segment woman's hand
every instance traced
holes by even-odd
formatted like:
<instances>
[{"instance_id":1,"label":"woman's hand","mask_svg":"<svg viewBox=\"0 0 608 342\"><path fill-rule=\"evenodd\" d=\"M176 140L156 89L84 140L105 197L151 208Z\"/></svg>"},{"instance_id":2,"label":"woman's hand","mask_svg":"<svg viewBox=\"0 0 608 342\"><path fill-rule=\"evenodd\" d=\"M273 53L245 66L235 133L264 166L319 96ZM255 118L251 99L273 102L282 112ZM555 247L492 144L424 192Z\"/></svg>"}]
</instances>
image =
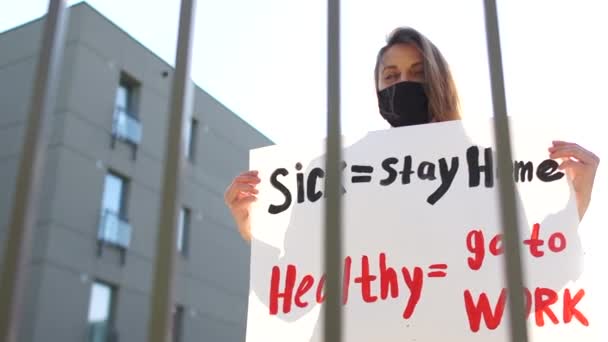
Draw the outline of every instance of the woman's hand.
<instances>
[{"instance_id":1,"label":"woman's hand","mask_svg":"<svg viewBox=\"0 0 608 342\"><path fill-rule=\"evenodd\" d=\"M237 225L239 232L244 240L249 241L251 240L250 226L250 211L251 203L257 200L256 194L259 194L256 185L260 183L257 171L249 171L243 173L236 177L226 190L224 196L225 202L230 210Z\"/></svg>"},{"instance_id":2,"label":"woman's hand","mask_svg":"<svg viewBox=\"0 0 608 342\"><path fill-rule=\"evenodd\" d=\"M563 160L559 167L560 170L565 170L572 182L576 197L579 219L582 219L590 203L593 185L596 172L600 160L598 156L578 145L574 143L559 141L553 141L553 146L549 148L550 158L555 159L560 158Z\"/></svg>"}]
</instances>

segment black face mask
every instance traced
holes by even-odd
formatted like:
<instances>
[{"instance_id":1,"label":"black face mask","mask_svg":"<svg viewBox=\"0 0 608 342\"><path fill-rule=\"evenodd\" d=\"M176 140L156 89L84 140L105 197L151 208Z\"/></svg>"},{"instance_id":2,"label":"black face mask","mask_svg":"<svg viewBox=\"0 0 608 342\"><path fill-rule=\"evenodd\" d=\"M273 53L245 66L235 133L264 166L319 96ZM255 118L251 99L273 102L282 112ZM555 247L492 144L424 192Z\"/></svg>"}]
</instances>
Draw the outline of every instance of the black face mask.
<instances>
[{"instance_id":1,"label":"black face mask","mask_svg":"<svg viewBox=\"0 0 608 342\"><path fill-rule=\"evenodd\" d=\"M404 81L393 85L377 93L379 109L382 116L386 120L394 127L408 126L429 123L431 120L428 108L428 99L422 83L408 81Z\"/></svg>"}]
</instances>

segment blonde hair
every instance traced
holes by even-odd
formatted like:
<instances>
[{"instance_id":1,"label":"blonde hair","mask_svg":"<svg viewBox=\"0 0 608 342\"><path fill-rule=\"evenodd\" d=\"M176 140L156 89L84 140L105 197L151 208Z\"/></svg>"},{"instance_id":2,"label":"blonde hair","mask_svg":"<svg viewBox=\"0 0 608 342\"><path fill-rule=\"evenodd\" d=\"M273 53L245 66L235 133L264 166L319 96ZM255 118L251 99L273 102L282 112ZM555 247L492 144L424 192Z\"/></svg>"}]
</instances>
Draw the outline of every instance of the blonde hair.
<instances>
[{"instance_id":1,"label":"blonde hair","mask_svg":"<svg viewBox=\"0 0 608 342\"><path fill-rule=\"evenodd\" d=\"M405 27L401 27L392 31L387 38L387 43L378 53L374 72L376 89L378 92L379 74L380 65L385 52L392 46L396 44L412 44L417 47L423 56L424 76L424 86L428 99L429 112L434 121L442 121L457 120L461 118L460 111L460 106L458 94L448 63L439 50L431 41L413 28Z\"/></svg>"}]
</instances>

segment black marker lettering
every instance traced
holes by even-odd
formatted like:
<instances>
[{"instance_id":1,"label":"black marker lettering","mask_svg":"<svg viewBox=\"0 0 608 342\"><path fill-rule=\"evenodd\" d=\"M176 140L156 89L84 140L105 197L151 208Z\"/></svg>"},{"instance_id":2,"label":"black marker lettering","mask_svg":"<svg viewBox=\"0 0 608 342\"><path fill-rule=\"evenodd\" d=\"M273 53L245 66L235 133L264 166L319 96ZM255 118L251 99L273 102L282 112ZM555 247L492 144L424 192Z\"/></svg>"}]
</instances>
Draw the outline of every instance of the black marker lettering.
<instances>
[{"instance_id":1,"label":"black marker lettering","mask_svg":"<svg viewBox=\"0 0 608 342\"><path fill-rule=\"evenodd\" d=\"M320 168L316 167L309 173L307 181L307 196L310 202L315 202L320 199L323 195L322 191L317 191L316 188L317 183L317 179L325 177L325 172Z\"/></svg>"},{"instance_id":2,"label":"black marker lettering","mask_svg":"<svg viewBox=\"0 0 608 342\"><path fill-rule=\"evenodd\" d=\"M427 198L427 202L432 205L442 198L444 194L448 191L457 173L459 166L459 161L458 157L452 157L451 164L448 168L447 162L445 158L441 158L439 161L440 174L441 178L441 184L437 190Z\"/></svg>"},{"instance_id":3,"label":"black marker lettering","mask_svg":"<svg viewBox=\"0 0 608 342\"><path fill-rule=\"evenodd\" d=\"M485 164L480 166L479 161L479 149L477 146L473 146L467 149L467 159L469 170L469 187L476 187L480 185L481 172L483 172L485 176L485 187L492 187L494 182L493 169L494 171L493 165L492 152L491 148L487 148L484 150Z\"/></svg>"},{"instance_id":4,"label":"black marker lettering","mask_svg":"<svg viewBox=\"0 0 608 342\"><path fill-rule=\"evenodd\" d=\"M386 178L381 180L380 183L383 186L387 186L393 183L396 179L398 172L391 166L398 163L398 159L393 157L394 158L389 158L385 159L382 163L382 168L389 174Z\"/></svg>"},{"instance_id":5,"label":"black marker lettering","mask_svg":"<svg viewBox=\"0 0 608 342\"><path fill-rule=\"evenodd\" d=\"M436 179L435 172L435 167L434 163L433 163L425 161L419 165L418 170L418 177L422 180L434 180Z\"/></svg>"},{"instance_id":6,"label":"black marker lettering","mask_svg":"<svg viewBox=\"0 0 608 342\"><path fill-rule=\"evenodd\" d=\"M560 166L556 161L551 159L544 160L538 167L536 174L539 179L544 182L549 182L558 180L564 177L564 172L556 172Z\"/></svg>"},{"instance_id":7,"label":"black marker lettering","mask_svg":"<svg viewBox=\"0 0 608 342\"><path fill-rule=\"evenodd\" d=\"M299 171L296 175L297 181L297 203L303 203L305 200L304 179L304 173L300 172ZM297 162L296 166L296 170L300 171L301 169L302 171L302 164Z\"/></svg>"},{"instance_id":8,"label":"black marker lettering","mask_svg":"<svg viewBox=\"0 0 608 342\"><path fill-rule=\"evenodd\" d=\"M270 181L272 186L283 194L285 198L283 204L277 206L272 204L269 206L268 211L271 214L278 214L288 209L291 204L292 199L291 194L287 187L278 180L278 175L286 176L290 173L284 168L279 168L272 173Z\"/></svg>"},{"instance_id":9,"label":"black marker lettering","mask_svg":"<svg viewBox=\"0 0 608 342\"><path fill-rule=\"evenodd\" d=\"M411 180L410 176L416 172L412 170L412 157L407 155L404 159L404 163L402 171L400 173L402 176L402 184L409 184Z\"/></svg>"},{"instance_id":10,"label":"black marker lettering","mask_svg":"<svg viewBox=\"0 0 608 342\"><path fill-rule=\"evenodd\" d=\"M517 182L521 179L522 182L528 181L532 181L534 172L533 163L529 161L525 163L521 161L515 161L514 164L514 171L513 171L515 182Z\"/></svg>"}]
</instances>

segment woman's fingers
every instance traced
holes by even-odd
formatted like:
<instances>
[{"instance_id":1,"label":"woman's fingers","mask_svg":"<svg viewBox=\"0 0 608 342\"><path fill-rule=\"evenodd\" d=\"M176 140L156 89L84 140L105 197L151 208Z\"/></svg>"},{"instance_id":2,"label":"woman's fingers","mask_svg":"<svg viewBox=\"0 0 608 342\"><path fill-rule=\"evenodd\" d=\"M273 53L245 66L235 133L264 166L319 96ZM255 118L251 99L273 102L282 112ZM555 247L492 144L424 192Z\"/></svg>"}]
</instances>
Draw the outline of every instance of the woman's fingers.
<instances>
[{"instance_id":1,"label":"woman's fingers","mask_svg":"<svg viewBox=\"0 0 608 342\"><path fill-rule=\"evenodd\" d=\"M560 164L559 167L560 170L573 169L580 169L582 165L578 162L570 159L567 159Z\"/></svg>"},{"instance_id":2,"label":"woman's fingers","mask_svg":"<svg viewBox=\"0 0 608 342\"><path fill-rule=\"evenodd\" d=\"M227 193L226 200L230 203L234 202L234 200L238 199L240 193L248 194L257 194L259 191L252 185L244 183L233 183L230 187Z\"/></svg>"},{"instance_id":3,"label":"woman's fingers","mask_svg":"<svg viewBox=\"0 0 608 342\"><path fill-rule=\"evenodd\" d=\"M257 176L247 175L241 175L237 177L234 180L235 183L258 184L259 184L261 180Z\"/></svg>"},{"instance_id":4,"label":"woman's fingers","mask_svg":"<svg viewBox=\"0 0 608 342\"><path fill-rule=\"evenodd\" d=\"M566 170L572 182L576 195L577 203L577 207L579 214L579 218L582 219L588 207L590 200L595 176L599 163L599 157L577 144L570 142L555 140L549 150L551 159L564 159L559 166L559 170Z\"/></svg>"},{"instance_id":5,"label":"woman's fingers","mask_svg":"<svg viewBox=\"0 0 608 342\"><path fill-rule=\"evenodd\" d=\"M248 195L236 201L235 201L231 208L235 219L237 223L237 227L240 234L245 241L250 241L251 239L250 225L248 224L248 220L249 214L248 209L252 203L258 199L252 195Z\"/></svg>"},{"instance_id":6,"label":"woman's fingers","mask_svg":"<svg viewBox=\"0 0 608 342\"><path fill-rule=\"evenodd\" d=\"M249 192L257 193L257 189L255 189L255 185L259 184L261 179L257 176L258 172L256 171L249 171L243 173L235 178L229 187L226 192L225 198L227 202L231 202L238 197L239 193L244 192L248 193Z\"/></svg>"},{"instance_id":7,"label":"woman's fingers","mask_svg":"<svg viewBox=\"0 0 608 342\"><path fill-rule=\"evenodd\" d=\"M227 188L224 194L225 203L230 210L236 222L240 234L246 241L250 241L251 235L248 220L249 222L249 208L251 204L257 200L258 189L255 187L260 183L260 179L258 176L258 171L253 170L242 173L233 179L231 183Z\"/></svg>"},{"instance_id":8,"label":"woman's fingers","mask_svg":"<svg viewBox=\"0 0 608 342\"><path fill-rule=\"evenodd\" d=\"M239 199L233 203L233 209L244 209L244 208L249 206L249 205L257 200L257 197L253 195L248 195L244 197Z\"/></svg>"},{"instance_id":9,"label":"woman's fingers","mask_svg":"<svg viewBox=\"0 0 608 342\"><path fill-rule=\"evenodd\" d=\"M589 151L575 144L565 144L556 146L549 148L550 158L554 159L559 158L575 158L579 160L585 164L596 164L599 160L599 158Z\"/></svg>"},{"instance_id":10,"label":"woman's fingers","mask_svg":"<svg viewBox=\"0 0 608 342\"><path fill-rule=\"evenodd\" d=\"M256 170L249 170L251 171L247 171L240 174L239 176L248 176L257 177L258 175L258 171Z\"/></svg>"},{"instance_id":11,"label":"woman's fingers","mask_svg":"<svg viewBox=\"0 0 608 342\"><path fill-rule=\"evenodd\" d=\"M573 144L575 143L563 141L559 140L556 140L552 141L552 143L554 146L561 146L566 145Z\"/></svg>"},{"instance_id":12,"label":"woman's fingers","mask_svg":"<svg viewBox=\"0 0 608 342\"><path fill-rule=\"evenodd\" d=\"M575 180L576 176L581 174L585 172L584 168L588 167L580 162L572 159L565 159L559 166L559 170L562 170L566 172L570 178L570 179ZM581 189L576 189L577 191Z\"/></svg>"}]
</instances>

